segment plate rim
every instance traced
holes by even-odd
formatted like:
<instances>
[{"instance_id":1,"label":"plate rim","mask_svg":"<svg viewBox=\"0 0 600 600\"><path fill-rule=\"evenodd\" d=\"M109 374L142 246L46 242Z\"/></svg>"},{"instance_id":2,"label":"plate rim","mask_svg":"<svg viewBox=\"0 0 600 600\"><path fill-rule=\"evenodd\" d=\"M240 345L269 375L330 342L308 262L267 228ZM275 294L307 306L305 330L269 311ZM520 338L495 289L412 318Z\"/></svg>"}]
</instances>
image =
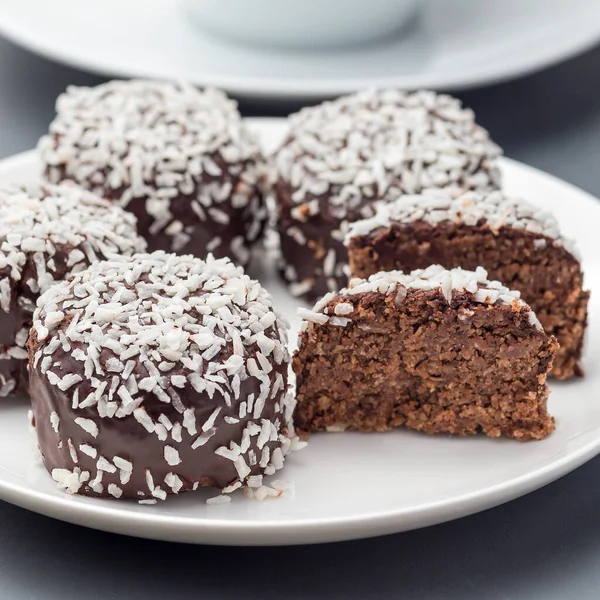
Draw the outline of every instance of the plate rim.
<instances>
[{"instance_id":1,"label":"plate rim","mask_svg":"<svg viewBox=\"0 0 600 600\"><path fill-rule=\"evenodd\" d=\"M413 74L374 78L340 78L331 83L318 79L286 82L276 77L261 77L238 75L218 76L204 73L189 79L195 85L220 87L234 95L250 99L312 100L329 98L367 87L399 87L410 90L422 88L459 91L499 83L531 74L567 60L585 52L600 43L600 19L595 28L590 26L591 20L586 20L585 35L575 36L574 31L578 32L579 27L575 26L561 28L563 34L560 38L554 37L545 54L523 52L524 60L517 66L511 63L491 72L486 64L469 71L456 71L451 74L435 74L431 75ZM87 72L106 77L131 78L136 77L164 79L165 75L158 75L149 68L140 69L123 67L98 59L90 61L78 57L77 53L58 48L50 43L40 42L32 32L28 32L10 19L9 8L3 12L0 6L0 34L13 43L50 60ZM529 42L526 47L538 47L537 43Z\"/></svg>"},{"instance_id":2,"label":"plate rim","mask_svg":"<svg viewBox=\"0 0 600 600\"><path fill-rule=\"evenodd\" d=\"M600 434L573 452L560 456L532 471L476 491L456 495L446 499L421 505L416 508L404 508L336 518L317 518L294 521L289 519L274 521L241 521L218 517L202 518L123 510L115 503L107 503L93 499L75 498L65 495L49 495L43 491L21 487L18 483L0 478L0 498L29 510L65 521L102 530L153 539L181 542L226 545L290 545L302 543L322 543L364 538L410 530L449 521L482 511L527 494L562 477L600 453ZM531 166L503 157L501 167L519 170L528 176L543 177L598 210L598 200L591 194L572 184ZM0 176L35 164L37 157L35 149L0 159ZM247 123L256 127L276 127L286 122L284 118L250 118ZM150 521L153 527L149 530L145 529ZM28 435L25 426L22 433Z\"/></svg>"}]
</instances>

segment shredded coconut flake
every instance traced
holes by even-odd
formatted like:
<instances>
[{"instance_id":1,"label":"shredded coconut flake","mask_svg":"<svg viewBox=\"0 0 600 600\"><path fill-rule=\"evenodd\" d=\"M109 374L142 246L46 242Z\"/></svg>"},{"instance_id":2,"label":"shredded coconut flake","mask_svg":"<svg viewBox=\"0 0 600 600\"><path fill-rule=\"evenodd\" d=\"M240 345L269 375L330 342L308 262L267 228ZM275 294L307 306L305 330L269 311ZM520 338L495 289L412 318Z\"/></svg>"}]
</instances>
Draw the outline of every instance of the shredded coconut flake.
<instances>
[{"instance_id":1,"label":"shredded coconut flake","mask_svg":"<svg viewBox=\"0 0 600 600\"><path fill-rule=\"evenodd\" d=\"M209 498L206 500L206 504L211 505L215 505L226 504L230 502L231 502L231 497L227 495L220 495L213 497Z\"/></svg>"}]
</instances>

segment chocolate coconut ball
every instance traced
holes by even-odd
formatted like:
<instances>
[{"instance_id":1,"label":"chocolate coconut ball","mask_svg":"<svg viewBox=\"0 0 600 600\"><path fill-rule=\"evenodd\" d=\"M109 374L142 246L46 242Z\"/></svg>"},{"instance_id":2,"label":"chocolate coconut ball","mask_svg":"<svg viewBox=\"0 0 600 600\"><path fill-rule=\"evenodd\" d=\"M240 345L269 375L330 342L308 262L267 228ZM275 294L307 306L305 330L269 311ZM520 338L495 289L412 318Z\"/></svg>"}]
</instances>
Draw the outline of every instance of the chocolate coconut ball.
<instances>
[{"instance_id":1,"label":"chocolate coconut ball","mask_svg":"<svg viewBox=\"0 0 600 600\"><path fill-rule=\"evenodd\" d=\"M283 466L284 458L291 446L293 401L288 390L287 326L273 309L270 294L227 259L201 259L158 252L100 262L49 290L39 299L29 343L31 380L30 387L36 432L44 464L57 483L68 492L104 497L135 498L146 502L205 486L216 486L227 492L243 485L262 486L262 475L270 475Z\"/></svg>"},{"instance_id":2,"label":"chocolate coconut ball","mask_svg":"<svg viewBox=\"0 0 600 600\"><path fill-rule=\"evenodd\" d=\"M81 271L94 262L118 254L130 255L145 248L145 242L137 236L135 218L118 207L82 189L66 184L60 186L32 183L25 186L0 186L0 397L27 391L27 358L26 343L37 298L52 285L74 273Z\"/></svg>"},{"instance_id":3,"label":"chocolate coconut ball","mask_svg":"<svg viewBox=\"0 0 600 600\"><path fill-rule=\"evenodd\" d=\"M368 90L300 111L289 119L290 133L273 158L272 181L276 204L283 263L282 271L292 293L313 299L347 284L347 253L343 243L350 222L372 216L375 203L394 200L402 194L412 194L428 188L462 188L472 190L485 190L498 188L500 181L496 160L501 151L490 139L487 132L476 124L473 111L463 108L458 99L425 91L410 93L395 90Z\"/></svg>"},{"instance_id":4,"label":"chocolate coconut ball","mask_svg":"<svg viewBox=\"0 0 600 600\"><path fill-rule=\"evenodd\" d=\"M49 134L40 140L39 149L48 179L53 182L70 179L136 214L140 234L147 239L149 251L160 249L180 253L190 253L203 258L210 252L219 257L227 256L243 266L249 262L251 245L261 234L265 215L259 187L264 169L259 146L241 119L236 104L222 92L214 89L199 90L189 85L141 81L114 81L92 88L71 87L57 100L57 116L50 126Z\"/></svg>"}]
</instances>

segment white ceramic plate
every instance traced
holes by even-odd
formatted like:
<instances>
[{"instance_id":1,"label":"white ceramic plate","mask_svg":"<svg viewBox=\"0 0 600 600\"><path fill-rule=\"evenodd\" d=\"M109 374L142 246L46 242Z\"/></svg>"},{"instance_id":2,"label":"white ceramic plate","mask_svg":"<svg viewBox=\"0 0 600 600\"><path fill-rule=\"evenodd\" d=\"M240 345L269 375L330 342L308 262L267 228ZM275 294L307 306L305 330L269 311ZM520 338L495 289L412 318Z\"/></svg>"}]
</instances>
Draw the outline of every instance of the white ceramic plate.
<instances>
[{"instance_id":1,"label":"white ceramic plate","mask_svg":"<svg viewBox=\"0 0 600 600\"><path fill-rule=\"evenodd\" d=\"M348 48L336 51L296 51L238 45L205 35L190 19L177 1L169 0L104 0L98 3L75 0L1 0L0 5L0 32L16 42L47 57L87 70L109 75L183 79L202 85L215 85L238 95L275 98L319 98L336 95L369 86L395 86L406 88L460 89L495 82L531 72L572 56L590 47L600 40L600 2L596 0L426 0L420 18L407 28L407 33L392 36L376 44Z\"/></svg>"},{"instance_id":2,"label":"white ceramic plate","mask_svg":"<svg viewBox=\"0 0 600 600\"><path fill-rule=\"evenodd\" d=\"M294 544L343 540L391 533L426 526L480 511L527 493L567 473L600 452L600 368L594 357L600 356L600 258L597 229L600 218L600 203L584 192L539 171L509 160L501 161L508 192L523 195L555 212L562 224L564 232L577 239L584 259L587 284L593 291L590 308L590 326L584 363L588 374L584 379L561 384L553 383L549 410L556 416L557 430L543 442L520 443L510 440L493 440L480 436L468 438L431 437L400 429L385 434L315 434L306 449L291 455L280 477L293 483L293 491L282 498L260 502L236 494L229 505L209 506L203 501L216 492L208 490L185 494L154 506L141 506L134 502L71 497L58 490L34 453L34 439L27 429L27 401L12 400L0 403L0 498L49 516L103 530L171 541L235 545ZM35 153L29 152L0 162L0 181L19 181L37 175L39 169ZM271 266L263 265L261 278L275 298L276 306L289 317L295 329L300 324L296 314L297 303L280 283ZM250 120L268 147L274 146L286 129L282 120Z\"/></svg>"}]
</instances>

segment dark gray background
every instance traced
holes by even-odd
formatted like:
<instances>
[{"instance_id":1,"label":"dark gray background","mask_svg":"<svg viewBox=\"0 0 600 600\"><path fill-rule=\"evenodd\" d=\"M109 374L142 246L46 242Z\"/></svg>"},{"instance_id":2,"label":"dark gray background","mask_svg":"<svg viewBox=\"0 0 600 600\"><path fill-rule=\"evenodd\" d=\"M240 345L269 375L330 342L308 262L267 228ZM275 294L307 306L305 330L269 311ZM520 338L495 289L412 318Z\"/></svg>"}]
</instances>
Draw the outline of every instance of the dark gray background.
<instances>
[{"instance_id":1,"label":"dark gray background","mask_svg":"<svg viewBox=\"0 0 600 600\"><path fill-rule=\"evenodd\" d=\"M280 598L387 598L463 600L550 600L600 598L600 457L568 476L524 498L474 516L424 530L358 542L286 548L222 548L168 544L111 535L58 522L0 502L0 600L50 599L73 600L168 600L172 598L242 598L246 600ZM510 83L458 95L477 112L479 122L488 128L510 157L539 167L600 196L600 49L534 76ZM96 84L102 79L57 65L18 49L0 38L0 158L32 148L52 118L55 97L69 84ZM246 115L284 115L295 106L255 102L241 103Z\"/></svg>"}]
</instances>

